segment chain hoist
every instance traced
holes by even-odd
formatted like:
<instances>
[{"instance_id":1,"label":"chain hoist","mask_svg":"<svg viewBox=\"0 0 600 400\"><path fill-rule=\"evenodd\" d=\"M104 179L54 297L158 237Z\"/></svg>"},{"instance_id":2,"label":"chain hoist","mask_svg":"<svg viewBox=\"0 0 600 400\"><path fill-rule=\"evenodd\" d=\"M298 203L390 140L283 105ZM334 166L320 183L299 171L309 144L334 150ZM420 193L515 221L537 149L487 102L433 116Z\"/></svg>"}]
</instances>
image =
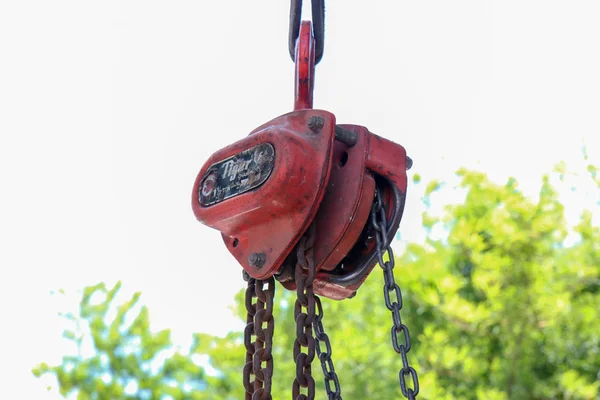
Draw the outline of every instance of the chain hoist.
<instances>
[{"instance_id":1,"label":"chain hoist","mask_svg":"<svg viewBox=\"0 0 600 400\"><path fill-rule=\"evenodd\" d=\"M332 347L323 325L323 309L319 295L336 300L352 298L378 262L384 272L384 301L392 316L391 340L393 348L401 357L399 376L400 389L406 399L415 399L420 391L417 374L406 357L411 348L409 331L399 315L403 305L400 288L393 277L394 258L390 244L398 228L403 213L407 186L406 171L413 165L402 146L374 134L361 125L338 125L332 112L312 109L315 66L322 58L324 46L324 0L312 0L312 21L301 21L302 0L291 0L289 50L295 65L295 86L294 111L275 118L252 131L248 136L214 153L200 170L193 188L192 208L199 221L221 232L226 247L243 268L244 278L248 283L245 300L247 323L244 333L246 360L243 370L243 383L247 400L270 400L274 368L272 349L274 326L273 305L276 279L285 288L296 292L294 311L296 330L293 352L296 372L292 385L292 399L315 399L315 381L312 375L312 365L315 358L321 363L328 399L342 399L342 391L332 358Z\"/></svg>"}]
</instances>

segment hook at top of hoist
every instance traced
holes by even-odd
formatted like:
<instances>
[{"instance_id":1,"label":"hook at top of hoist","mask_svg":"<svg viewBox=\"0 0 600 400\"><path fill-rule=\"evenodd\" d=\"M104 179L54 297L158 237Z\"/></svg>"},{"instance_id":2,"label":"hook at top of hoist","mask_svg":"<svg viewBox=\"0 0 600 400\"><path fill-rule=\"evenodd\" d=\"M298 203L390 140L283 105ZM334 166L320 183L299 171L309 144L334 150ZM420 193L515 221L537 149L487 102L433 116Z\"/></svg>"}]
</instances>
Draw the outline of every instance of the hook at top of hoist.
<instances>
[{"instance_id":1,"label":"hook at top of hoist","mask_svg":"<svg viewBox=\"0 0 600 400\"><path fill-rule=\"evenodd\" d=\"M315 41L315 64L318 64L322 58L324 50L324 35L325 9L324 0L311 0L313 34ZM296 43L299 36L302 16L302 0L291 0L289 31L289 51L292 61L295 61L295 53Z\"/></svg>"}]
</instances>

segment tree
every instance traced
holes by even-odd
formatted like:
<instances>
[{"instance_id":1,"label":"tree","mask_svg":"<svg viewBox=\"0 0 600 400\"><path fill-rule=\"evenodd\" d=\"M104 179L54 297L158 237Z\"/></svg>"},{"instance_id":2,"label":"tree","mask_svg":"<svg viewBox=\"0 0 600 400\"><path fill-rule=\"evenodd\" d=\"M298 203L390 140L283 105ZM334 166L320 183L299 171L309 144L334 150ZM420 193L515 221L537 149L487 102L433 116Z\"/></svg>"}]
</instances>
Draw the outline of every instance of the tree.
<instances>
[{"instance_id":1,"label":"tree","mask_svg":"<svg viewBox=\"0 0 600 400\"><path fill-rule=\"evenodd\" d=\"M60 392L64 397L75 392L78 400L151 399L195 399L202 400L211 398L205 388L210 383L204 370L192 360L189 353L173 352L169 329L153 333L150 328L148 309L144 306L138 307L140 293L136 293L126 302L117 306L113 303L122 284L118 283L113 287L108 289L104 283L85 288L80 304L80 315L76 317L66 313L65 318L72 322L73 329L64 330L64 336L75 344L78 351L76 356L64 356L61 365L51 367L46 364L41 364L32 371L38 376L49 373L55 375L58 381ZM92 348L91 354L87 354L86 348Z\"/></svg>"},{"instance_id":2,"label":"tree","mask_svg":"<svg viewBox=\"0 0 600 400\"><path fill-rule=\"evenodd\" d=\"M409 360L418 372L421 386L420 399L598 399L600 394L600 229L594 224L592 212L584 212L575 230L579 240L568 246L565 241L569 230L564 215L564 209L548 175L543 178L538 200L534 201L524 196L513 178L503 185L493 183L480 173L462 170L458 172L465 197L463 203L447 206L442 216L423 213L423 223L428 233L425 244L411 243L397 259L396 279L402 287L404 298L403 319L410 329L412 342ZM332 343L335 366L341 381L343 397L349 399L401 399L398 383L399 356L391 348L389 333L392 321L382 298L383 276L378 267L353 299L339 302L324 301L324 325ZM200 393L173 393L171 398L243 399L241 371L244 361L243 332L231 332L223 338L197 333L189 354L183 354L173 372L184 370L183 381L197 379ZM276 322L273 355L275 360L274 399L288 399L295 370L292 358L292 345L295 332L293 317L293 294L277 286L275 311ZM88 386L107 370L122 383L139 370L140 357L131 360L130 374L117 354L110 357L112 371L95 360L66 360L61 367L43 367L37 373L52 372L58 376L62 390L85 390L91 398L105 398L93 390L109 390L107 386ZM107 343L106 334L113 326L94 322L91 336L100 338L98 352L114 351L130 339L115 333ZM192 354L205 355L219 375L211 377L187 358ZM443 192L436 181L428 185L424 199L427 205ZM316 361L312 372L319 385L317 398L325 398L320 367ZM153 384L158 394L173 375L156 375ZM241 292L236 299L238 316L245 320L244 296ZM89 314L82 301L82 314L90 323ZM598 182L595 167L590 167L591 176ZM142 353L147 344L155 341L140 341ZM73 373L79 367L79 375Z\"/></svg>"}]
</instances>

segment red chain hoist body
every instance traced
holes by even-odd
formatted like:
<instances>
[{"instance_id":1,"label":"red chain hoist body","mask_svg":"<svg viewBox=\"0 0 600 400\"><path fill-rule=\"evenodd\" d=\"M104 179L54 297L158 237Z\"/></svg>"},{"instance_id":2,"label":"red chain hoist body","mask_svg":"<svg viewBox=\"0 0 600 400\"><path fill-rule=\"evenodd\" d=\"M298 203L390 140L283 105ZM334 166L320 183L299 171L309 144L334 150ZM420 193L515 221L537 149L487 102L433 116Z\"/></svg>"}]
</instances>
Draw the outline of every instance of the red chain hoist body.
<instances>
[{"instance_id":1,"label":"red chain hoist body","mask_svg":"<svg viewBox=\"0 0 600 400\"><path fill-rule=\"evenodd\" d=\"M324 19L324 0L312 0L313 23L301 20L302 0L291 0L289 50L296 67L294 111L280 116L255 129L246 137L214 153L200 170L193 187L192 204L196 219L220 232L227 248L242 266L248 285L245 293L246 325L244 332L245 362L242 372L246 400L272 400L274 319L273 304L276 278L286 289L296 291L296 299L293 307L296 333L292 351L297 373L292 383L292 399L315 399L315 381L312 375L312 363L317 358L323 371L325 389L329 400L342 400L340 383L332 360L331 344L323 324L323 310L319 295L338 300L353 296L378 262L382 268L384 280L383 293L386 306L391 313L393 324L390 331L392 347L401 356L402 366L398 374L401 393L406 399L415 400L419 392L418 375L408 362L407 354L411 348L410 334L400 315L403 303L401 290L394 277L394 257L390 246L403 214L407 182L406 171L413 165L402 146L376 135L360 125L338 125L334 113L312 109L315 65L323 55Z\"/></svg>"},{"instance_id":2,"label":"red chain hoist body","mask_svg":"<svg viewBox=\"0 0 600 400\"><path fill-rule=\"evenodd\" d=\"M200 222L220 231L227 248L250 276L257 279L266 279L274 275L287 289L295 289L292 270L295 263L293 249L312 222L316 222L317 234L314 250L317 273L314 283L315 293L337 300L353 296L377 262L375 237L366 229L377 185L381 188L389 220L388 241L395 235L402 215L407 184L406 170L412 165L402 146L369 132L367 128L356 125L336 125L335 116L330 112L312 109L315 62L314 40L310 22L304 21L301 26L296 51L295 111L278 117L255 129L245 138L214 153L200 170L193 188L192 205L195 216Z\"/></svg>"}]
</instances>

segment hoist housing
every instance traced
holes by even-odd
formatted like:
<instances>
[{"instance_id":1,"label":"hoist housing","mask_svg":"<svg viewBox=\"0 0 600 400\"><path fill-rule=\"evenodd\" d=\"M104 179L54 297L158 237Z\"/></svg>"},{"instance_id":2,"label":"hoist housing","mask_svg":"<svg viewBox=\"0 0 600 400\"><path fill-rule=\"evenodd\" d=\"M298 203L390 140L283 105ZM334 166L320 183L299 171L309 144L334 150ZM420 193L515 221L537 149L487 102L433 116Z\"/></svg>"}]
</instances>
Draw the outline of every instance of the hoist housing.
<instances>
[{"instance_id":1,"label":"hoist housing","mask_svg":"<svg viewBox=\"0 0 600 400\"><path fill-rule=\"evenodd\" d=\"M245 138L214 153L199 172L193 188L192 205L195 216L201 222L220 231L227 248L249 275L257 279L266 279L274 275L287 289L294 290L293 269L295 262L294 247L311 223L316 223L317 236L314 249L317 275L313 285L316 293L334 299L352 297L377 262L374 236L368 224L376 186L383 190L389 221L389 241L396 231L403 211L406 182L407 157L404 147L369 132L365 127L353 125L336 125L335 115L323 110L305 109L283 115L257 128Z\"/></svg>"}]
</instances>

